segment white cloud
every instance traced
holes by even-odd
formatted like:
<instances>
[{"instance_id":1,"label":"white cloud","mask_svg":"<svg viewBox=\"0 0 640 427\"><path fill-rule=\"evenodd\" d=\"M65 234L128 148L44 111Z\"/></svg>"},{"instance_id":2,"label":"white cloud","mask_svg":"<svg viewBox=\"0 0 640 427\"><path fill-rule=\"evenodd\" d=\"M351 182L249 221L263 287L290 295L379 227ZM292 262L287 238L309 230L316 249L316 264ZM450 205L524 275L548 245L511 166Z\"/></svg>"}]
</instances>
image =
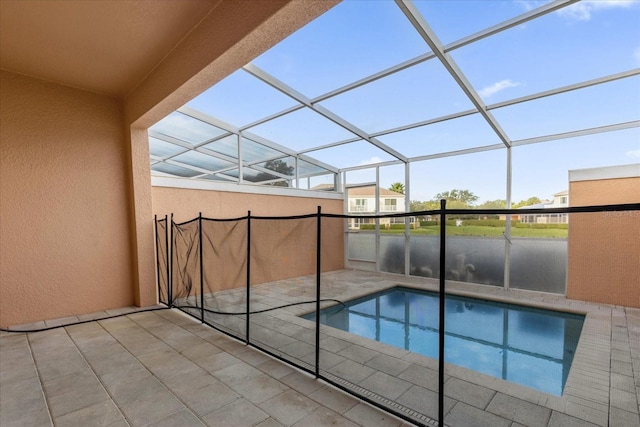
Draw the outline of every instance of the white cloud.
<instances>
[{"instance_id":1,"label":"white cloud","mask_svg":"<svg viewBox=\"0 0 640 427\"><path fill-rule=\"evenodd\" d=\"M481 97L486 98L490 97L495 94L507 88L519 86L521 84L508 79L507 79L497 82L490 86L486 87L482 89L478 92Z\"/></svg>"},{"instance_id":2,"label":"white cloud","mask_svg":"<svg viewBox=\"0 0 640 427\"><path fill-rule=\"evenodd\" d=\"M381 163L383 160L380 158L375 156L368 159L365 159L359 162L361 163L357 164L360 166L372 164Z\"/></svg>"},{"instance_id":3,"label":"white cloud","mask_svg":"<svg viewBox=\"0 0 640 427\"><path fill-rule=\"evenodd\" d=\"M593 13L600 10L616 8L626 8L638 3L638 0L584 0L579 2L558 10L558 15L571 19L581 21L589 21L591 18Z\"/></svg>"},{"instance_id":4,"label":"white cloud","mask_svg":"<svg viewBox=\"0 0 640 427\"><path fill-rule=\"evenodd\" d=\"M527 12L543 5L547 2L544 1L536 0L517 0L516 2L520 4L524 9Z\"/></svg>"},{"instance_id":5,"label":"white cloud","mask_svg":"<svg viewBox=\"0 0 640 427\"><path fill-rule=\"evenodd\" d=\"M629 157L633 157L640 158L640 149L636 149L638 150L631 150L626 152L625 154Z\"/></svg>"}]
</instances>

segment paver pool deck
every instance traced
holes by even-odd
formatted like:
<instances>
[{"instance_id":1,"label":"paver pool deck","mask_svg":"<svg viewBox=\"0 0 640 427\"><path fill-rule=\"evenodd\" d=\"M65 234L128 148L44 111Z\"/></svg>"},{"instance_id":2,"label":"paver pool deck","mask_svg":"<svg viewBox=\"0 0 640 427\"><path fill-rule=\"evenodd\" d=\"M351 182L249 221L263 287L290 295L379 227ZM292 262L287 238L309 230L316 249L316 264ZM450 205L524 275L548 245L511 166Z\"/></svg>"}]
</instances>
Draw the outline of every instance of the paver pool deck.
<instances>
[{"instance_id":1,"label":"paver pool deck","mask_svg":"<svg viewBox=\"0 0 640 427\"><path fill-rule=\"evenodd\" d=\"M0 426L8 426L262 426L406 426L411 425L285 363L228 336L175 309L139 312L130 307L112 311L21 326L26 329L70 325L42 332L0 334ZM448 364L445 368L445 423L449 426L640 426L640 309L572 301L558 295L449 282L447 292L586 314L585 323L563 395L554 396ZM437 416L437 361L325 326L321 328L320 372L342 385L429 426ZM303 367L311 368L315 360L315 324L298 316L314 309L313 304L303 304L251 315L250 341ZM347 270L322 275L322 297L345 301L399 285L429 290L438 289L434 280ZM251 291L251 311L256 311L315 298L315 275L254 286ZM242 312L246 306L244 289L206 295L207 308ZM244 337L246 317L210 315L207 320ZM75 325L68 324L117 314L127 315Z\"/></svg>"}]
</instances>

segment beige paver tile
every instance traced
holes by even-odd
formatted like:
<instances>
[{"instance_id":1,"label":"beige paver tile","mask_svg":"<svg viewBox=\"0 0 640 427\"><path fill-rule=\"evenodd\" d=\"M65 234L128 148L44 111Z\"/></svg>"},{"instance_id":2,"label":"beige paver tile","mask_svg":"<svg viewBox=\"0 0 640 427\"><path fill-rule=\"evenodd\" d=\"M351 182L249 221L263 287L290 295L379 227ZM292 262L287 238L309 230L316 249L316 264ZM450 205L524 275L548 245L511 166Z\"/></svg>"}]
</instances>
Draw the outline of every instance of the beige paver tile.
<instances>
[{"instance_id":1,"label":"beige paver tile","mask_svg":"<svg viewBox=\"0 0 640 427\"><path fill-rule=\"evenodd\" d=\"M270 399L290 389L289 387L278 381L264 374L249 379L237 384L233 387L234 391L242 395L246 399L255 404L258 404Z\"/></svg>"},{"instance_id":2,"label":"beige paver tile","mask_svg":"<svg viewBox=\"0 0 640 427\"><path fill-rule=\"evenodd\" d=\"M293 424L299 421L316 409L320 405L302 394L294 390L288 390L260 404L259 407L279 422L288 426Z\"/></svg>"},{"instance_id":3,"label":"beige paver tile","mask_svg":"<svg viewBox=\"0 0 640 427\"><path fill-rule=\"evenodd\" d=\"M225 352L217 353L207 357L197 360L196 363L202 368L211 373L218 371L237 364L242 363L242 361L234 356Z\"/></svg>"},{"instance_id":4,"label":"beige paver tile","mask_svg":"<svg viewBox=\"0 0 640 427\"><path fill-rule=\"evenodd\" d=\"M51 415L55 418L87 407L98 403L102 403L110 399L105 390L101 387L97 387L85 388L76 388L69 392L65 393L48 396L48 404Z\"/></svg>"},{"instance_id":5,"label":"beige paver tile","mask_svg":"<svg viewBox=\"0 0 640 427\"><path fill-rule=\"evenodd\" d=\"M290 374L280 378L281 383L282 382L291 388L298 391L304 395L308 395L312 393L316 390L323 386L324 384L308 374L297 371L295 371Z\"/></svg>"},{"instance_id":6,"label":"beige paver tile","mask_svg":"<svg viewBox=\"0 0 640 427\"><path fill-rule=\"evenodd\" d=\"M335 412L323 407L318 408L294 425L294 427L303 427L307 426L322 427L358 427L358 425Z\"/></svg>"},{"instance_id":7,"label":"beige paver tile","mask_svg":"<svg viewBox=\"0 0 640 427\"><path fill-rule=\"evenodd\" d=\"M496 391L474 384L452 377L444 384L445 395L462 402L480 409L485 409L495 395Z\"/></svg>"},{"instance_id":8,"label":"beige paver tile","mask_svg":"<svg viewBox=\"0 0 640 427\"><path fill-rule=\"evenodd\" d=\"M115 402L120 406L123 406L143 397L165 390L165 387L159 381L157 378L149 374L147 377L126 382L120 382L108 385L107 389Z\"/></svg>"},{"instance_id":9,"label":"beige paver tile","mask_svg":"<svg viewBox=\"0 0 640 427\"><path fill-rule=\"evenodd\" d=\"M553 411L549 420L548 427L597 427L597 425L593 424L581 419L570 416L566 414L555 411Z\"/></svg>"},{"instance_id":10,"label":"beige paver tile","mask_svg":"<svg viewBox=\"0 0 640 427\"><path fill-rule=\"evenodd\" d=\"M259 370L241 361L240 363L232 365L220 370L213 372L212 375L229 386L234 386L264 374Z\"/></svg>"},{"instance_id":11,"label":"beige paver tile","mask_svg":"<svg viewBox=\"0 0 640 427\"><path fill-rule=\"evenodd\" d=\"M412 364L399 375L399 378L409 381L420 386L437 392L439 381L438 372L428 368L418 365ZM445 376L445 380L448 380L448 376Z\"/></svg>"},{"instance_id":12,"label":"beige paver tile","mask_svg":"<svg viewBox=\"0 0 640 427\"><path fill-rule=\"evenodd\" d=\"M53 427L49 412L44 404L41 409L30 411L26 411L22 410L18 412L10 412L0 411L0 425L3 427Z\"/></svg>"},{"instance_id":13,"label":"beige paver tile","mask_svg":"<svg viewBox=\"0 0 640 427\"><path fill-rule=\"evenodd\" d=\"M174 350L152 353L146 353L139 356L139 359L145 367L161 380L186 372L196 367L197 365L187 359Z\"/></svg>"},{"instance_id":14,"label":"beige paver tile","mask_svg":"<svg viewBox=\"0 0 640 427\"><path fill-rule=\"evenodd\" d=\"M410 389L397 399L397 403L402 405L419 413L421 413L433 419L437 419L438 415L438 394L430 390L414 385ZM458 401L445 396L444 401L444 413L447 414Z\"/></svg>"},{"instance_id":15,"label":"beige paver tile","mask_svg":"<svg viewBox=\"0 0 640 427\"><path fill-rule=\"evenodd\" d=\"M349 359L348 359L331 368L329 372L336 376L347 380L355 384L359 383L377 371L371 368Z\"/></svg>"},{"instance_id":16,"label":"beige paver tile","mask_svg":"<svg viewBox=\"0 0 640 427\"><path fill-rule=\"evenodd\" d=\"M308 397L321 404L339 413L344 413L359 403L360 401L353 397L337 389L328 385L322 387L309 395Z\"/></svg>"},{"instance_id":17,"label":"beige paver tile","mask_svg":"<svg viewBox=\"0 0 640 427\"><path fill-rule=\"evenodd\" d=\"M611 372L612 372L627 376L633 376L633 367L632 363L615 360L611 360Z\"/></svg>"},{"instance_id":18,"label":"beige paver tile","mask_svg":"<svg viewBox=\"0 0 640 427\"><path fill-rule=\"evenodd\" d=\"M487 411L507 419L519 422L532 427L539 426L543 427L547 425L549 419L551 414L551 410L520 399L515 398L501 393L497 393L487 407Z\"/></svg>"},{"instance_id":19,"label":"beige paver tile","mask_svg":"<svg viewBox=\"0 0 640 427\"><path fill-rule=\"evenodd\" d=\"M379 395L387 398L391 400L395 400L412 386L411 382L396 378L383 372L377 371L359 383L359 385Z\"/></svg>"},{"instance_id":20,"label":"beige paver tile","mask_svg":"<svg viewBox=\"0 0 640 427\"><path fill-rule=\"evenodd\" d=\"M268 374L274 378L279 379L283 377L292 373L295 369L283 362L278 360L270 359L256 366L255 367Z\"/></svg>"},{"instance_id":21,"label":"beige paver tile","mask_svg":"<svg viewBox=\"0 0 640 427\"><path fill-rule=\"evenodd\" d=\"M241 398L225 406L202 417L201 419L208 427L248 427L253 426L267 419L269 415L251 403Z\"/></svg>"},{"instance_id":22,"label":"beige paver tile","mask_svg":"<svg viewBox=\"0 0 640 427\"><path fill-rule=\"evenodd\" d=\"M351 345L338 352L338 354L346 358L356 362L360 364L363 364L377 356L379 352L357 345Z\"/></svg>"},{"instance_id":23,"label":"beige paver tile","mask_svg":"<svg viewBox=\"0 0 640 427\"><path fill-rule=\"evenodd\" d=\"M457 427L511 427L511 420L506 419L494 414L482 410L459 401L449 412L445 414L445 424Z\"/></svg>"},{"instance_id":24,"label":"beige paver tile","mask_svg":"<svg viewBox=\"0 0 640 427\"><path fill-rule=\"evenodd\" d=\"M611 408L610 415L609 426L636 426L640 425L640 417L637 412L631 412L620 409L613 407L615 408Z\"/></svg>"},{"instance_id":25,"label":"beige paver tile","mask_svg":"<svg viewBox=\"0 0 640 427\"><path fill-rule=\"evenodd\" d=\"M146 425L145 427L202 427L205 425L193 413L187 410L181 410L166 417Z\"/></svg>"},{"instance_id":26,"label":"beige paver tile","mask_svg":"<svg viewBox=\"0 0 640 427\"><path fill-rule=\"evenodd\" d=\"M189 394L195 390L219 382L217 379L199 367L194 368L177 376L173 376L161 382L174 394L180 397L185 394Z\"/></svg>"},{"instance_id":27,"label":"beige paver tile","mask_svg":"<svg viewBox=\"0 0 640 427\"><path fill-rule=\"evenodd\" d=\"M192 389L190 393L182 394L180 398L196 415L201 416L218 409L242 397L233 390L220 382L216 382L201 388Z\"/></svg>"},{"instance_id":28,"label":"beige paver tile","mask_svg":"<svg viewBox=\"0 0 640 427\"><path fill-rule=\"evenodd\" d=\"M121 409L132 426L142 426L158 420L184 409L184 407L172 394L165 390L148 395L122 406Z\"/></svg>"},{"instance_id":29,"label":"beige paver tile","mask_svg":"<svg viewBox=\"0 0 640 427\"><path fill-rule=\"evenodd\" d=\"M608 412L600 411L589 406L582 405L568 401L564 411L568 415L585 420L594 424L601 426L607 426L609 421L609 416Z\"/></svg>"},{"instance_id":30,"label":"beige paver tile","mask_svg":"<svg viewBox=\"0 0 640 427\"><path fill-rule=\"evenodd\" d=\"M344 414L344 416L359 425L370 427L396 427L401 425L402 421L395 417L387 413L363 403L359 403Z\"/></svg>"},{"instance_id":31,"label":"beige paver tile","mask_svg":"<svg viewBox=\"0 0 640 427\"><path fill-rule=\"evenodd\" d=\"M29 387L22 389L20 393L5 395L0 400L0 418L2 421L1 425L12 422L16 422L24 418L28 414L33 413L32 417L37 417L38 412L44 411L48 414L47 405L41 390L38 385L37 389L31 385Z\"/></svg>"},{"instance_id":32,"label":"beige paver tile","mask_svg":"<svg viewBox=\"0 0 640 427\"><path fill-rule=\"evenodd\" d=\"M85 427L96 426L109 426L120 421L125 421L121 412L111 400L104 401L61 416L54 419L56 427L74 427L81 426Z\"/></svg>"},{"instance_id":33,"label":"beige paver tile","mask_svg":"<svg viewBox=\"0 0 640 427\"><path fill-rule=\"evenodd\" d=\"M107 373L100 376L100 381L108 388L114 387L121 383L145 379L151 375L150 373L143 365L136 361L135 363L122 367L118 370Z\"/></svg>"},{"instance_id":34,"label":"beige paver tile","mask_svg":"<svg viewBox=\"0 0 640 427\"><path fill-rule=\"evenodd\" d=\"M337 353L352 344L348 343L350 342L341 339L329 336L320 339L320 347L325 350Z\"/></svg>"},{"instance_id":35,"label":"beige paver tile","mask_svg":"<svg viewBox=\"0 0 640 427\"><path fill-rule=\"evenodd\" d=\"M637 408L638 404L637 397L635 392L629 392L617 389L611 389L611 400L610 405L615 408L622 409L626 411L633 412L637 412Z\"/></svg>"},{"instance_id":36,"label":"beige paver tile","mask_svg":"<svg viewBox=\"0 0 640 427\"><path fill-rule=\"evenodd\" d=\"M274 419L273 418L269 418L265 420L256 425L255 427L283 427L283 425Z\"/></svg>"},{"instance_id":37,"label":"beige paver tile","mask_svg":"<svg viewBox=\"0 0 640 427\"><path fill-rule=\"evenodd\" d=\"M215 345L230 354L234 354L245 350L247 346L245 344L235 340L219 332L214 333L216 334L208 335L204 338L209 342Z\"/></svg>"},{"instance_id":38,"label":"beige paver tile","mask_svg":"<svg viewBox=\"0 0 640 427\"><path fill-rule=\"evenodd\" d=\"M25 359L24 361L12 362L3 362L0 366L1 371L0 374L0 380L1 384L7 384L31 378L37 378L38 374L32 360Z\"/></svg>"},{"instance_id":39,"label":"beige paver tile","mask_svg":"<svg viewBox=\"0 0 640 427\"><path fill-rule=\"evenodd\" d=\"M411 364L405 361L385 354L379 354L364 364L375 369L386 373L393 376L398 376L402 372L406 370Z\"/></svg>"}]
</instances>

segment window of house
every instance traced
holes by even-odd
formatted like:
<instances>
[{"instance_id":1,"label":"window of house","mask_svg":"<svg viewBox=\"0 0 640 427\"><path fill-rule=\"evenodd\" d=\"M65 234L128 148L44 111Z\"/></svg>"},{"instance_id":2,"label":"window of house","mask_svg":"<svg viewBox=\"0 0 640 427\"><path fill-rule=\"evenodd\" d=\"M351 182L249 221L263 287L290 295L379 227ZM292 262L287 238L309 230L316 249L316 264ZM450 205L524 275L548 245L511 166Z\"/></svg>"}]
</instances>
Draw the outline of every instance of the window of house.
<instances>
[{"instance_id":1,"label":"window of house","mask_svg":"<svg viewBox=\"0 0 640 427\"><path fill-rule=\"evenodd\" d=\"M397 209L397 200L395 199L385 199L384 202L385 210L388 211L396 211Z\"/></svg>"}]
</instances>

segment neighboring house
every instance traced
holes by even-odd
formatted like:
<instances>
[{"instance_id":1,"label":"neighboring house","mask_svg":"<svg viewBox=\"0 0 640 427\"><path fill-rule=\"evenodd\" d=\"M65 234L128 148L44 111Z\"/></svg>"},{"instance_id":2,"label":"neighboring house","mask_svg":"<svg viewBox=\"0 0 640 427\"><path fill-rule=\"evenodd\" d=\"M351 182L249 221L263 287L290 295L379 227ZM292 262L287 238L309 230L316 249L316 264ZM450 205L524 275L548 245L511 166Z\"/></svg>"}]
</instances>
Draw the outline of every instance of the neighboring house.
<instances>
[{"instance_id":1,"label":"neighboring house","mask_svg":"<svg viewBox=\"0 0 640 427\"><path fill-rule=\"evenodd\" d=\"M348 214L363 215L372 215L376 214L376 188L375 185L347 188L347 198ZM405 195L383 188L379 188L379 214L401 213L405 211ZM375 224L374 218L352 218L349 222L349 228L358 229L361 224ZM404 224L404 218L381 218L380 224L383 228L394 223ZM415 218L411 217L411 222L415 222Z\"/></svg>"},{"instance_id":2,"label":"neighboring house","mask_svg":"<svg viewBox=\"0 0 640 427\"><path fill-rule=\"evenodd\" d=\"M529 214L519 215L519 219L521 223L553 224L568 224L568 213L552 214L540 214ZM569 199L568 190L553 194L553 201L542 201L541 203L534 205L520 207L519 209L537 209L556 208L569 207Z\"/></svg>"}]
</instances>

